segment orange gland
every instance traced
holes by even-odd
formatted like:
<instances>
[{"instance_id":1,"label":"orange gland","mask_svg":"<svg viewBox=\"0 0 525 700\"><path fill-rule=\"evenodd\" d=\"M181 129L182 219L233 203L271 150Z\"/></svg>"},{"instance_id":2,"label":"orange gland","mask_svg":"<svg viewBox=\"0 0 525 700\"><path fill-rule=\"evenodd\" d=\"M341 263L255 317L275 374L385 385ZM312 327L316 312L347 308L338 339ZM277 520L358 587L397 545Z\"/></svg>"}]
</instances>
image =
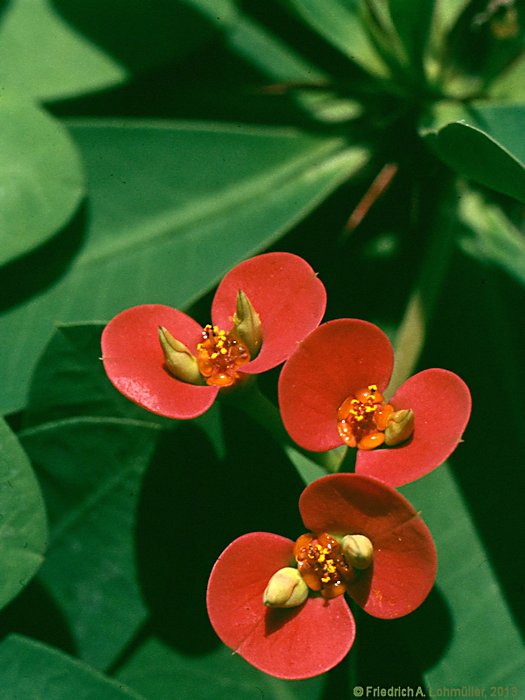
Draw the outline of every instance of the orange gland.
<instances>
[{"instance_id":1,"label":"orange gland","mask_svg":"<svg viewBox=\"0 0 525 700\"><path fill-rule=\"evenodd\" d=\"M294 546L294 555L296 559L299 572L307 585L311 590L320 592L321 596L327 599L334 598L345 593L349 584L355 579L356 575L353 569L348 564L344 557L341 545L334 537L327 533L321 533L316 535L307 532L299 537Z\"/></svg>"},{"instance_id":2,"label":"orange gland","mask_svg":"<svg viewBox=\"0 0 525 700\"><path fill-rule=\"evenodd\" d=\"M365 450L375 449L385 442L385 432L389 419L395 408L386 402L382 394L375 385L371 384L366 389L362 389L345 399L337 411L337 424L340 437L346 445Z\"/></svg>"},{"instance_id":3,"label":"orange gland","mask_svg":"<svg viewBox=\"0 0 525 700\"><path fill-rule=\"evenodd\" d=\"M202 334L202 340L197 346L197 361L200 372L208 385L226 387L233 385L240 377L238 369L249 362L251 357L247 347L233 331L227 332L209 324L204 327Z\"/></svg>"}]
</instances>

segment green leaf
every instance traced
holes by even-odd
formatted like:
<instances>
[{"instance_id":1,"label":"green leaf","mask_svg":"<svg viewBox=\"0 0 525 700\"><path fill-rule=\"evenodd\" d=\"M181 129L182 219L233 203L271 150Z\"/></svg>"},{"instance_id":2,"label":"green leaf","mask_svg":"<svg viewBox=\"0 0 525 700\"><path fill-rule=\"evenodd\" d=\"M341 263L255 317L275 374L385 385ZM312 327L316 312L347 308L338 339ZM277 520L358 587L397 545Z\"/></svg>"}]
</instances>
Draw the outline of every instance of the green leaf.
<instances>
[{"instance_id":1,"label":"green leaf","mask_svg":"<svg viewBox=\"0 0 525 700\"><path fill-rule=\"evenodd\" d=\"M366 70L381 75L385 75L385 68L368 36L363 22L359 0L325 0L321 3L317 0L288 0L291 6L297 14L346 56Z\"/></svg>"},{"instance_id":2,"label":"green leaf","mask_svg":"<svg viewBox=\"0 0 525 700\"><path fill-rule=\"evenodd\" d=\"M83 174L79 156L68 134L61 125L30 103L3 94L0 107L0 264L4 264L30 251L47 240L66 224L77 207L84 192Z\"/></svg>"},{"instance_id":3,"label":"green leaf","mask_svg":"<svg viewBox=\"0 0 525 700\"><path fill-rule=\"evenodd\" d=\"M481 102L472 104L472 113L478 126L506 149L523 164L525 164L525 141L523 137L523 127L525 120L525 103L519 104L502 104Z\"/></svg>"},{"instance_id":4,"label":"green leaf","mask_svg":"<svg viewBox=\"0 0 525 700\"><path fill-rule=\"evenodd\" d=\"M121 83L128 77L125 67L107 55L71 28L60 16L49 0L12 0L0 18L0 80L2 84L42 100L50 100L105 88Z\"/></svg>"},{"instance_id":5,"label":"green leaf","mask_svg":"<svg viewBox=\"0 0 525 700\"><path fill-rule=\"evenodd\" d=\"M422 71L424 57L430 33L435 6L435 0L427 0L415 3L411 0L389 0L388 5L391 19L403 46L408 66L418 72Z\"/></svg>"},{"instance_id":6,"label":"green leaf","mask_svg":"<svg viewBox=\"0 0 525 700\"><path fill-rule=\"evenodd\" d=\"M45 510L41 492L27 457L15 436L8 427L4 420L0 418L0 560L2 564L2 575L0 579L0 607L4 606L22 590L41 565L47 544L47 530Z\"/></svg>"},{"instance_id":7,"label":"green leaf","mask_svg":"<svg viewBox=\"0 0 525 700\"><path fill-rule=\"evenodd\" d=\"M59 421L23 431L21 435L22 442L33 460L44 492L50 520L50 544L45 563L39 573L39 578L64 615L81 658L100 668L106 668L112 662L146 618L146 612L139 587L135 551L136 512L143 475L152 457L159 434L158 426L138 421L119 419L80 418Z\"/></svg>"},{"instance_id":8,"label":"green leaf","mask_svg":"<svg viewBox=\"0 0 525 700\"><path fill-rule=\"evenodd\" d=\"M439 659L424 674L429 689L456 686L474 685L479 687L523 685L523 648L518 629L508 609L486 552L473 524L466 504L446 465L420 480L402 488L404 494L422 514L435 539L439 558L437 586L443 596L452 621L451 638Z\"/></svg>"},{"instance_id":9,"label":"green leaf","mask_svg":"<svg viewBox=\"0 0 525 700\"><path fill-rule=\"evenodd\" d=\"M41 700L95 700L141 700L141 696L126 687L120 682L105 677L85 665L50 647L18 635L12 635L0 642L0 684L2 697L6 699Z\"/></svg>"},{"instance_id":10,"label":"green leaf","mask_svg":"<svg viewBox=\"0 0 525 700\"><path fill-rule=\"evenodd\" d=\"M515 61L503 72L498 76L490 86L489 92L492 97L498 100L507 100L511 102L521 102L525 101L525 52L521 57Z\"/></svg>"},{"instance_id":11,"label":"green leaf","mask_svg":"<svg viewBox=\"0 0 525 700\"><path fill-rule=\"evenodd\" d=\"M511 276L520 284L525 286L525 239L522 232L517 229L498 206L489 204L478 194L471 192L467 192L462 195L460 203L460 218L467 228L463 235L459 240L459 244L465 252L483 263L497 265Z\"/></svg>"},{"instance_id":12,"label":"green leaf","mask_svg":"<svg viewBox=\"0 0 525 700\"><path fill-rule=\"evenodd\" d=\"M435 10L436 12L435 28L442 34L446 34L454 24L470 0L438 0Z\"/></svg>"},{"instance_id":13,"label":"green leaf","mask_svg":"<svg viewBox=\"0 0 525 700\"><path fill-rule=\"evenodd\" d=\"M185 4L176 0L150 0L147 4L116 0L109 3L102 0L92 0L88 3L76 0L11 0L0 19L0 81L2 85L42 100L57 100L113 87L127 81L135 71L145 69L185 54L209 36L210 30Z\"/></svg>"},{"instance_id":14,"label":"green leaf","mask_svg":"<svg viewBox=\"0 0 525 700\"><path fill-rule=\"evenodd\" d=\"M17 410L24 402L28 378L35 360L49 338L54 321L109 320L115 313L134 304L151 302L183 307L212 287L225 272L242 259L258 252L278 239L364 163L366 152L356 148L345 149L344 140L305 136L291 130L139 122L123 127L118 124L76 124L71 128L87 167L90 197L90 221L79 255L70 262L63 247L47 252L46 261L56 278L49 284L47 267L36 273L42 261L35 259L5 283L4 303L18 304L0 320L1 351L6 359L0 368L4 411ZM29 292L35 298L22 301Z\"/></svg>"},{"instance_id":15,"label":"green leaf","mask_svg":"<svg viewBox=\"0 0 525 700\"><path fill-rule=\"evenodd\" d=\"M447 165L462 175L490 188L513 197L519 201L525 202L525 165L519 160L502 145L481 129L463 122L453 122L435 131L426 133L426 139L433 150Z\"/></svg>"},{"instance_id":16,"label":"green leaf","mask_svg":"<svg viewBox=\"0 0 525 700\"><path fill-rule=\"evenodd\" d=\"M269 700L320 700L323 695L324 680L320 677L305 681L284 681L274 678L255 669L221 644L214 652L198 656L183 655L157 638L151 636L135 651L118 672L119 679L145 695L150 700L164 700L172 697L178 700L204 700L210 698L210 687L213 687L213 700L250 700L259 697Z\"/></svg>"}]
</instances>

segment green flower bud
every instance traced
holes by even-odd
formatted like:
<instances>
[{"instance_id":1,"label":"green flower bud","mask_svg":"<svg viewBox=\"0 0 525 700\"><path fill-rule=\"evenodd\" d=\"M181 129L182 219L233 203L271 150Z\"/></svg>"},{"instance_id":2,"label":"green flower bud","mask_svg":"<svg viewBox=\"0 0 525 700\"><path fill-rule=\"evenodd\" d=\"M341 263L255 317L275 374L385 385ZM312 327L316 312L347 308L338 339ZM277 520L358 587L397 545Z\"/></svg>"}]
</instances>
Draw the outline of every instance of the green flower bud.
<instances>
[{"instance_id":1,"label":"green flower bud","mask_svg":"<svg viewBox=\"0 0 525 700\"><path fill-rule=\"evenodd\" d=\"M159 327L159 340L164 353L166 367L174 377L190 384L200 385L205 383L199 369L197 361L188 348L180 341L176 339L163 327Z\"/></svg>"},{"instance_id":2,"label":"green flower bud","mask_svg":"<svg viewBox=\"0 0 525 700\"><path fill-rule=\"evenodd\" d=\"M308 598L309 589L301 575L297 569L290 567L284 567L275 573L271 578L263 595L263 602L265 606L276 608L287 608L296 607L302 604Z\"/></svg>"},{"instance_id":3,"label":"green flower bud","mask_svg":"<svg viewBox=\"0 0 525 700\"><path fill-rule=\"evenodd\" d=\"M372 543L368 537L358 534L353 535L346 535L342 541L342 546L344 557L348 564L356 569L363 570L369 567L373 560L374 552Z\"/></svg>"},{"instance_id":4,"label":"green flower bud","mask_svg":"<svg viewBox=\"0 0 525 700\"><path fill-rule=\"evenodd\" d=\"M262 326L259 315L254 308L246 294L241 290L238 291L236 302L236 310L233 317L234 329L237 334L249 350L252 360L258 353L262 343Z\"/></svg>"},{"instance_id":5,"label":"green flower bud","mask_svg":"<svg viewBox=\"0 0 525 700\"><path fill-rule=\"evenodd\" d=\"M394 412L389 416L387 426L385 430L385 444L389 446L395 446L407 440L412 434L414 430L414 412L410 409L403 409Z\"/></svg>"}]
</instances>

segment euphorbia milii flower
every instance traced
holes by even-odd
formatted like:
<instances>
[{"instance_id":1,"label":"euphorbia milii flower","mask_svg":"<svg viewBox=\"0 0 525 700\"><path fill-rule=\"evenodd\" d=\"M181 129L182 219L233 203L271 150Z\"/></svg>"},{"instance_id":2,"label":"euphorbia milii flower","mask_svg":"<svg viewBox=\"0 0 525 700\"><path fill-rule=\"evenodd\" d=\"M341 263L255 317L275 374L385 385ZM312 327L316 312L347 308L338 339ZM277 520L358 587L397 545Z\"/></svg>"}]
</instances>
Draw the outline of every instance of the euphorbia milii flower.
<instances>
[{"instance_id":1,"label":"euphorbia milii flower","mask_svg":"<svg viewBox=\"0 0 525 700\"><path fill-rule=\"evenodd\" d=\"M302 342L283 368L279 382L279 401L283 422L291 438L306 450L325 451L345 444L357 448L356 472L376 477L392 486L400 486L421 477L445 461L460 441L471 412L471 400L468 388L456 374L443 369L428 369L412 376L387 400L384 395L392 374L394 358L392 346L387 337L376 325L358 319L340 319L320 325Z\"/></svg>"},{"instance_id":2,"label":"euphorbia milii flower","mask_svg":"<svg viewBox=\"0 0 525 700\"><path fill-rule=\"evenodd\" d=\"M204 413L214 401L220 389L235 384L243 377L268 370L282 363L304 337L318 325L324 313L326 302L325 288L307 262L291 253L266 253L244 261L231 270L220 283L213 300L211 312L212 323L203 329L197 322L179 310L164 305L150 304L129 308L112 319L104 329L102 337L102 358L107 375L116 388L132 401L157 414L173 418L188 419Z\"/></svg>"},{"instance_id":3,"label":"euphorbia milii flower","mask_svg":"<svg viewBox=\"0 0 525 700\"><path fill-rule=\"evenodd\" d=\"M286 679L303 679L323 673L337 664L347 653L354 642L355 628L354 618L345 598L344 592L369 614L382 619L398 618L415 610L424 600L432 588L436 573L436 552L430 532L414 508L394 489L374 478L352 474L336 474L324 477L307 486L300 498L299 507L307 533L300 536L296 542L275 534L260 532L243 535L227 547L214 566L208 583L207 604L211 624L222 641L254 666L269 674ZM291 607L287 607L286 599L291 599Z\"/></svg>"}]
</instances>

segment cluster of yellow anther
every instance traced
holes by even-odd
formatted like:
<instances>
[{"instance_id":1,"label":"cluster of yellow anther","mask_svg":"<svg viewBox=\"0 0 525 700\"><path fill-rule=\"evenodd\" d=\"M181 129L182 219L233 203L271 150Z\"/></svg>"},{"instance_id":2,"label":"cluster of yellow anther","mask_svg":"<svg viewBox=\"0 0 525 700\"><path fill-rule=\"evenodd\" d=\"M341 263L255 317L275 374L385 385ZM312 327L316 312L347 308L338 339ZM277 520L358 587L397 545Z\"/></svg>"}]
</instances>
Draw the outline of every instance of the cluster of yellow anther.
<instances>
[{"instance_id":1,"label":"cluster of yellow anther","mask_svg":"<svg viewBox=\"0 0 525 700\"><path fill-rule=\"evenodd\" d=\"M322 596L326 598L332 598L342 594L346 591L346 585L354 578L355 574L344 558L340 543L333 537L327 533L321 533L314 537L313 533L307 533L298 538L295 544L294 553L297 563L298 569L309 588L315 591L320 591Z\"/></svg>"},{"instance_id":2,"label":"cluster of yellow anther","mask_svg":"<svg viewBox=\"0 0 525 700\"><path fill-rule=\"evenodd\" d=\"M386 403L382 394L378 389L377 385L372 384L367 387L346 398L339 408L337 417L339 433L344 443L352 447L357 447L361 449L372 449L381 445L385 440L384 432L387 426L389 417L394 411L393 406Z\"/></svg>"},{"instance_id":3,"label":"cluster of yellow anther","mask_svg":"<svg viewBox=\"0 0 525 700\"><path fill-rule=\"evenodd\" d=\"M215 346L216 350L210 354L210 358L214 359L218 358L220 354L226 355L228 351L225 345L227 341L227 336L225 331L219 329L216 325L212 326L208 324L205 327L203 331L203 341L197 345L197 350L203 350L205 347L205 341L211 337L215 337Z\"/></svg>"},{"instance_id":4,"label":"cluster of yellow anther","mask_svg":"<svg viewBox=\"0 0 525 700\"><path fill-rule=\"evenodd\" d=\"M203 339L197 346L197 361L199 369L207 384L221 387L232 386L239 378L238 368L251 361L250 354L246 346L233 331L227 332L209 324L204 327L202 335Z\"/></svg>"},{"instance_id":5,"label":"cluster of yellow anther","mask_svg":"<svg viewBox=\"0 0 525 700\"><path fill-rule=\"evenodd\" d=\"M300 606L308 598L309 592L314 591L327 600L344 594L361 573L372 565L374 555L372 542L369 538L361 534L334 536L326 532L316 533L309 532L302 535L296 540L293 551L298 569L288 566L277 571L271 578L263 596L263 604L269 607L287 608Z\"/></svg>"}]
</instances>

